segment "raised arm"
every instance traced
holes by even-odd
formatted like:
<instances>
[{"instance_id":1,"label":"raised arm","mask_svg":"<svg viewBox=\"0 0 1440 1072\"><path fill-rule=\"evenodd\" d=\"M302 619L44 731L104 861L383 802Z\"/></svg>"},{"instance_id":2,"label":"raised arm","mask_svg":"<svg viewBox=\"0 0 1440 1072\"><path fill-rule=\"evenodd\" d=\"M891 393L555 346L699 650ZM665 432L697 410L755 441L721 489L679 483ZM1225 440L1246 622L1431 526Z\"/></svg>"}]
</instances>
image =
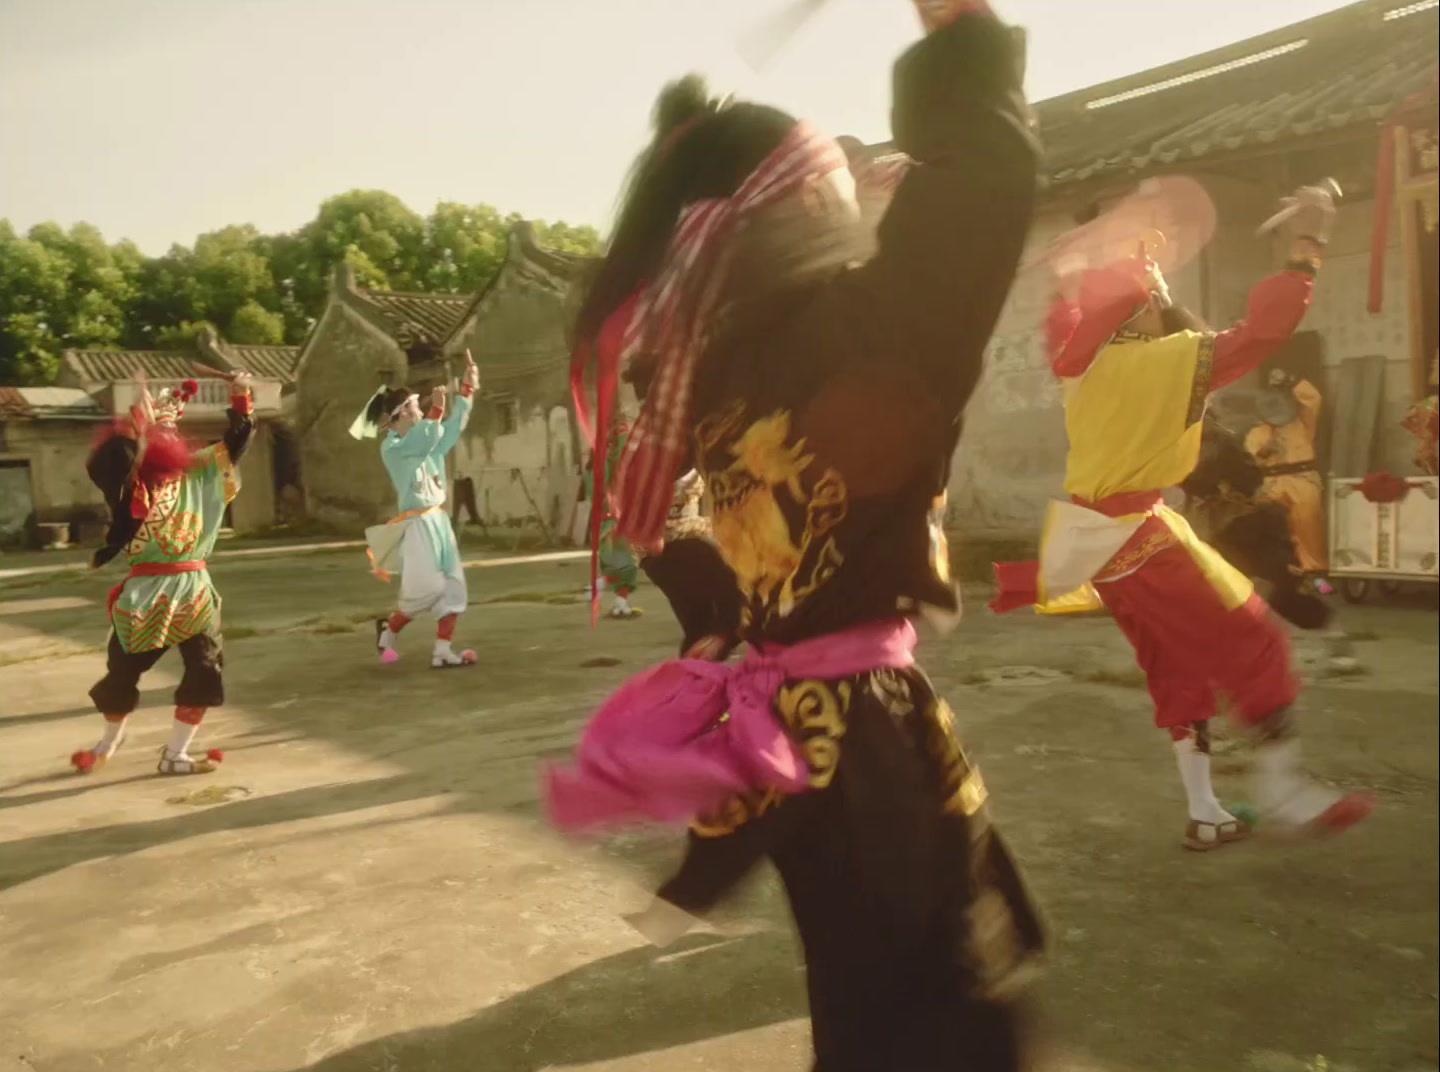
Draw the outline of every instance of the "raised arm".
<instances>
[{"instance_id":1,"label":"raised arm","mask_svg":"<svg viewBox=\"0 0 1440 1072\"><path fill-rule=\"evenodd\" d=\"M1264 279L1251 290L1247 316L1230 328L1217 334L1214 341L1214 360L1211 377L1211 390L1217 390L1237 381L1272 357L1293 335L1308 308L1313 289L1314 271L1296 268L1283 271Z\"/></svg>"},{"instance_id":2,"label":"raised arm","mask_svg":"<svg viewBox=\"0 0 1440 1072\"><path fill-rule=\"evenodd\" d=\"M1332 194L1321 186L1300 188L1291 200L1297 206L1289 222L1294 233L1286 269L1265 279L1251 291L1246 319L1216 335L1210 389L1216 390L1232 384L1273 356L1296 330L1304 316L1312 296L1314 279L1323 257L1335 210Z\"/></svg>"},{"instance_id":3,"label":"raised arm","mask_svg":"<svg viewBox=\"0 0 1440 1072\"><path fill-rule=\"evenodd\" d=\"M1298 418L1312 440L1317 432L1322 404L1322 397L1318 389L1306 379L1300 379L1293 385L1292 392L1299 410Z\"/></svg>"},{"instance_id":4,"label":"raised arm","mask_svg":"<svg viewBox=\"0 0 1440 1072\"><path fill-rule=\"evenodd\" d=\"M895 145L913 160L878 228L878 252L868 263L838 280L833 309L849 331L861 334L868 359L910 366L921 378L925 389L949 415L957 418L980 373L985 348L1012 282L1032 216L1040 146L1029 125L1030 112L1021 87L1023 71L1015 36L979 2L962 2L918 4L931 32L898 61L894 70L892 123Z\"/></svg>"},{"instance_id":5,"label":"raised arm","mask_svg":"<svg viewBox=\"0 0 1440 1072\"><path fill-rule=\"evenodd\" d=\"M248 448L255 426L253 414L253 399L249 374L240 374L231 381L230 406L227 412L227 428L221 436L232 463L237 464Z\"/></svg>"},{"instance_id":6,"label":"raised arm","mask_svg":"<svg viewBox=\"0 0 1440 1072\"><path fill-rule=\"evenodd\" d=\"M478 370L467 348L465 352L467 367L453 411L443 421L441 438L436 449L437 456L444 456L452 450L458 441L471 416L473 401L472 397L479 383Z\"/></svg>"}]
</instances>

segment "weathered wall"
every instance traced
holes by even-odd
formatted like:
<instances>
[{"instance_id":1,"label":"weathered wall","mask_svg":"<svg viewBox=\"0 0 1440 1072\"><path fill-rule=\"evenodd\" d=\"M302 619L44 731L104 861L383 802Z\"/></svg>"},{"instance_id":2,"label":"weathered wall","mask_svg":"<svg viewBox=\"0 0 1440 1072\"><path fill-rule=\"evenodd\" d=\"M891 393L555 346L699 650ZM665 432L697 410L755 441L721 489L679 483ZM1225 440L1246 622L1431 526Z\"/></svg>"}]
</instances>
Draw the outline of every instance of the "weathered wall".
<instances>
[{"instance_id":1,"label":"weathered wall","mask_svg":"<svg viewBox=\"0 0 1440 1072\"><path fill-rule=\"evenodd\" d=\"M480 370L482 388L471 421L454 457L451 477L468 476L475 482L477 507L487 525L517 522L539 515L550 528L564 531L578 481L569 388L569 348L566 331L570 309L567 283L526 262L522 254L508 262L472 318L448 348L453 356L469 348ZM512 405L518 409L518 426L514 432L502 432L503 408Z\"/></svg>"},{"instance_id":2,"label":"weathered wall","mask_svg":"<svg viewBox=\"0 0 1440 1072\"><path fill-rule=\"evenodd\" d=\"M276 519L276 494L274 474L273 439L273 424L263 421L258 423L239 465L241 492L231 505L231 525L237 532L242 533L272 526Z\"/></svg>"},{"instance_id":3,"label":"weathered wall","mask_svg":"<svg viewBox=\"0 0 1440 1072\"><path fill-rule=\"evenodd\" d=\"M298 439L307 509L312 517L355 529L393 515L395 495L379 458L377 440L355 441L348 432L351 423L382 381L397 384L405 381L406 360L394 342L333 297L308 346L298 370L295 432Z\"/></svg>"},{"instance_id":4,"label":"weathered wall","mask_svg":"<svg viewBox=\"0 0 1440 1072\"><path fill-rule=\"evenodd\" d=\"M1381 356L1386 358L1384 407L1381 416L1380 462L1392 472L1413 474L1414 441L1399 424L1410 403L1410 358L1403 258L1398 242L1398 222L1392 221L1386 266L1387 296L1380 314L1372 316L1366 309L1373 202L1368 200L1343 206L1339 214L1325 265L1317 279L1315 298L1301 328L1319 331L1325 340L1324 358L1327 368L1329 397L1334 398L1339 366L1343 358Z\"/></svg>"},{"instance_id":5,"label":"weathered wall","mask_svg":"<svg viewBox=\"0 0 1440 1072\"><path fill-rule=\"evenodd\" d=\"M29 419L0 422L0 458L28 460L34 509L37 522L69 522L81 529L72 534L75 538L87 538L102 531L107 513L103 497L88 477L85 466L92 440L98 425L93 422Z\"/></svg>"}]
</instances>

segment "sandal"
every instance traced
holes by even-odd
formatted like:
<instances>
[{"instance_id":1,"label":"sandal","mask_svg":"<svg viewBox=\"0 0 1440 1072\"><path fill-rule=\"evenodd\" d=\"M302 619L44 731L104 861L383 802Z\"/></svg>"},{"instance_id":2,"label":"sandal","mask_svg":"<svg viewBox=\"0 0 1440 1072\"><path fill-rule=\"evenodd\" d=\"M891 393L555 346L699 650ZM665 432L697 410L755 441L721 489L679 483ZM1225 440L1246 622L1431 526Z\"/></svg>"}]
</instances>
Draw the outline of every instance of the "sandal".
<instances>
[{"instance_id":1,"label":"sandal","mask_svg":"<svg viewBox=\"0 0 1440 1072\"><path fill-rule=\"evenodd\" d=\"M431 668L441 670L463 668L475 665L477 661L477 655L473 650L467 649L459 653L451 653L447 656L439 655L432 655Z\"/></svg>"},{"instance_id":2,"label":"sandal","mask_svg":"<svg viewBox=\"0 0 1440 1072\"><path fill-rule=\"evenodd\" d=\"M1187 822L1183 844L1186 849L1200 852L1211 851L1229 843L1246 839L1251 833L1250 827L1240 819L1233 819L1215 823L1193 820Z\"/></svg>"},{"instance_id":3,"label":"sandal","mask_svg":"<svg viewBox=\"0 0 1440 1072\"><path fill-rule=\"evenodd\" d=\"M122 729L109 753L105 755L99 755L92 749L82 750L72 753L70 760L72 768L78 773L87 775L98 772L119 749L125 740L125 730Z\"/></svg>"},{"instance_id":4,"label":"sandal","mask_svg":"<svg viewBox=\"0 0 1440 1072\"><path fill-rule=\"evenodd\" d=\"M167 746L162 746L160 759L156 769L159 774L169 776L183 776L213 773L223 760L223 752L213 749L206 752L204 758L198 759L186 753L173 756Z\"/></svg>"}]
</instances>

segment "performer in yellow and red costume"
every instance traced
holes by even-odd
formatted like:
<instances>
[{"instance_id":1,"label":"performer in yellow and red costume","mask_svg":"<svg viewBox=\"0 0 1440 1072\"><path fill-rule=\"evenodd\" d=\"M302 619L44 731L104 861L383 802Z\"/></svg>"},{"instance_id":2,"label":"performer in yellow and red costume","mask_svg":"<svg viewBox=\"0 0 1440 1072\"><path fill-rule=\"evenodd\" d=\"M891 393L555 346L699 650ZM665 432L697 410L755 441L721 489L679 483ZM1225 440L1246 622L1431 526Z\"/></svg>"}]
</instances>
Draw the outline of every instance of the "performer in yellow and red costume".
<instances>
[{"instance_id":1,"label":"performer in yellow and red costume","mask_svg":"<svg viewBox=\"0 0 1440 1072\"><path fill-rule=\"evenodd\" d=\"M1210 393L1234 382L1267 360L1294 331L1308 306L1334 208L1329 193L1305 187L1291 224L1298 229L1284 270L1261 281L1251 292L1247 318L1216 334L1171 302L1162 274L1145 250L1063 281L1072 294L1053 306L1048 327L1052 367L1063 383L1069 449L1065 488L1071 500L1050 505L1039 563L998 565L997 612L1035 603L1042 609L1108 608L1134 648L1154 702L1156 724L1171 733L1190 811L1183 844L1203 851L1247 836L1248 826L1220 805L1211 785L1208 723L1215 713L1215 689L1228 693L1236 720L1257 734L1253 791L1263 819L1282 827L1340 830L1364 817L1371 808L1367 796L1332 793L1301 774L1290 713L1298 692L1287 632L1247 578L1197 537L1183 517L1163 504L1162 493L1184 481L1198 462L1204 413Z\"/></svg>"}]
</instances>

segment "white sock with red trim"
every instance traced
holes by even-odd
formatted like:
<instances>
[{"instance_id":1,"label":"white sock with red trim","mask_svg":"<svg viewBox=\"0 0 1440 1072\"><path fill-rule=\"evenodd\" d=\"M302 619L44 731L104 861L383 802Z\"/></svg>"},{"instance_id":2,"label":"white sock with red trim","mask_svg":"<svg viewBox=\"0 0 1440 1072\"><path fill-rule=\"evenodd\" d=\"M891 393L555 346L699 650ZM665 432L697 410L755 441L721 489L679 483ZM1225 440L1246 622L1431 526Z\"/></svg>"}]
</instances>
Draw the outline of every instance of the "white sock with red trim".
<instances>
[{"instance_id":1,"label":"white sock with red trim","mask_svg":"<svg viewBox=\"0 0 1440 1072\"><path fill-rule=\"evenodd\" d=\"M111 757L118 747L124 730L126 720L123 718L112 720L106 717L101 739L91 751L97 759L107 759Z\"/></svg>"},{"instance_id":2,"label":"white sock with red trim","mask_svg":"<svg viewBox=\"0 0 1440 1072\"><path fill-rule=\"evenodd\" d=\"M173 758L187 757L189 748L197 732L205 711L205 708L185 707L177 707L167 748L167 754Z\"/></svg>"},{"instance_id":3,"label":"white sock with red trim","mask_svg":"<svg viewBox=\"0 0 1440 1072\"><path fill-rule=\"evenodd\" d=\"M1214 824L1235 821L1235 817L1223 808L1214 792L1211 776L1211 757L1197 748L1193 736L1173 742L1177 763L1187 799L1189 818L1195 821Z\"/></svg>"},{"instance_id":4,"label":"white sock with red trim","mask_svg":"<svg viewBox=\"0 0 1440 1072\"><path fill-rule=\"evenodd\" d=\"M1255 803L1267 820L1301 827L1317 818L1340 799L1341 794L1316 783L1301 771L1299 761L1300 743L1297 738L1259 743L1254 749L1253 788Z\"/></svg>"}]
</instances>

